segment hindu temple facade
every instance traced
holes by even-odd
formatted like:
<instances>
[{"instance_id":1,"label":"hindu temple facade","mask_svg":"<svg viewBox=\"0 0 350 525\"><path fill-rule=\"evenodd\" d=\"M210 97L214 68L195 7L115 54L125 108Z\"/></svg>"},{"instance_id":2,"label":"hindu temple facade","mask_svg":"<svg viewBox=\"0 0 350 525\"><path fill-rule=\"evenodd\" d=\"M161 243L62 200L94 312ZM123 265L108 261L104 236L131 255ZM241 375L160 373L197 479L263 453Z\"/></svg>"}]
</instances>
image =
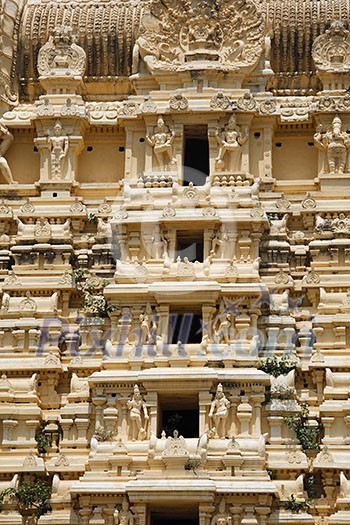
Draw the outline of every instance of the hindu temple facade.
<instances>
[{"instance_id":1,"label":"hindu temple facade","mask_svg":"<svg viewBox=\"0 0 350 525\"><path fill-rule=\"evenodd\" d=\"M51 511L40 517L40 525L225 525L350 524L350 2L346 0L4 0L0 1L0 375L0 490L28 481L44 479L52 486ZM17 525L27 521L13 501L5 501L0 514L0 525Z\"/></svg>"}]
</instances>

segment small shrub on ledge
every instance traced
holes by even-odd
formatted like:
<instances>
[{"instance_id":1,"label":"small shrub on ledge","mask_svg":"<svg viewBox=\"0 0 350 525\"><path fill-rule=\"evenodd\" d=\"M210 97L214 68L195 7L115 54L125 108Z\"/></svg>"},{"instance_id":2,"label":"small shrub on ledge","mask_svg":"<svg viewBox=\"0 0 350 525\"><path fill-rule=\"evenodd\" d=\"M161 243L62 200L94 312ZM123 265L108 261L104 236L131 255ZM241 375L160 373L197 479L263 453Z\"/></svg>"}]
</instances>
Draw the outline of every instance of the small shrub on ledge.
<instances>
[{"instance_id":1,"label":"small shrub on ledge","mask_svg":"<svg viewBox=\"0 0 350 525\"><path fill-rule=\"evenodd\" d=\"M0 513L3 509L3 506L6 502L15 504L17 510L22 517L25 523L31 522L36 523L39 518L52 510L49 503L52 491L51 485L44 481L40 480L21 482L17 487L10 487L4 490L0 494Z\"/></svg>"},{"instance_id":2,"label":"small shrub on ledge","mask_svg":"<svg viewBox=\"0 0 350 525\"><path fill-rule=\"evenodd\" d=\"M321 427L319 423L315 426L310 426L309 411L308 405L305 403L301 405L301 411L294 415L286 417L284 420L288 428L292 429L295 433L297 438L301 445L303 450L312 450L316 451L320 450L320 439Z\"/></svg>"},{"instance_id":3,"label":"small shrub on ledge","mask_svg":"<svg viewBox=\"0 0 350 525\"><path fill-rule=\"evenodd\" d=\"M304 512L308 512L311 506L309 502L305 501L297 500L293 494L292 494L288 500L286 501L284 505L286 510L288 510L294 513Z\"/></svg>"},{"instance_id":4,"label":"small shrub on ledge","mask_svg":"<svg viewBox=\"0 0 350 525\"><path fill-rule=\"evenodd\" d=\"M293 369L297 368L297 362L288 356L284 356L280 357L273 355L274 356L269 356L261 360L258 369L263 371L266 373L275 377L288 374Z\"/></svg>"}]
</instances>

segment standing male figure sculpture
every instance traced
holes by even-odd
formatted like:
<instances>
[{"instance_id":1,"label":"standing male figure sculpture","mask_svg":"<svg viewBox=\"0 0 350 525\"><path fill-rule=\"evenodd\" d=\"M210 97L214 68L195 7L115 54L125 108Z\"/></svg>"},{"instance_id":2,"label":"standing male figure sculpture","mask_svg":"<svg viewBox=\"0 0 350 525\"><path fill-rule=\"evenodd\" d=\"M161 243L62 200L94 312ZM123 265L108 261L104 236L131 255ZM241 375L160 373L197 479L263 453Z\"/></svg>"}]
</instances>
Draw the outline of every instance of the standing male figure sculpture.
<instances>
[{"instance_id":1,"label":"standing male figure sculpture","mask_svg":"<svg viewBox=\"0 0 350 525\"><path fill-rule=\"evenodd\" d=\"M158 163L158 170L164 170L168 169L169 165L173 165L177 162L173 155L173 144L175 137L175 131L168 128L161 116L159 116L155 130L154 134L152 136L148 135L146 137L147 141L152 148Z\"/></svg>"},{"instance_id":2,"label":"standing male figure sculpture","mask_svg":"<svg viewBox=\"0 0 350 525\"><path fill-rule=\"evenodd\" d=\"M0 147L0 173L5 179L8 184L12 184L17 183L13 179L11 170L5 157L6 153L10 147L14 139L12 133L8 129L8 128L0 123L0 138L1 142Z\"/></svg>"},{"instance_id":3,"label":"standing male figure sculpture","mask_svg":"<svg viewBox=\"0 0 350 525\"><path fill-rule=\"evenodd\" d=\"M348 153L350 146L350 138L347 132L342 131L342 121L337 115L333 120L329 129L324 133L321 125L317 128L317 132L314 136L315 144L317 148L326 153L326 157L329 173L337 173L341 174L345 172L347 167Z\"/></svg>"},{"instance_id":4,"label":"standing male figure sculpture","mask_svg":"<svg viewBox=\"0 0 350 525\"><path fill-rule=\"evenodd\" d=\"M228 417L228 410L230 406L230 401L226 397L223 391L222 384L218 384L214 400L212 401L210 410L209 414L209 418L213 420L214 426L212 430L217 438L225 438L225 433L226 421Z\"/></svg>"},{"instance_id":5,"label":"standing male figure sculpture","mask_svg":"<svg viewBox=\"0 0 350 525\"><path fill-rule=\"evenodd\" d=\"M64 178L63 167L63 161L68 153L69 141L68 136L64 135L62 125L58 119L54 127L54 135L48 138L49 148L51 156L51 173L52 179L57 180Z\"/></svg>"},{"instance_id":6,"label":"standing male figure sculpture","mask_svg":"<svg viewBox=\"0 0 350 525\"><path fill-rule=\"evenodd\" d=\"M146 404L143 400L138 386L135 384L133 398L128 401L128 406L130 413L130 418L132 426L132 440L134 441L138 439L144 440L146 436L146 428L149 417Z\"/></svg>"},{"instance_id":7,"label":"standing male figure sculpture","mask_svg":"<svg viewBox=\"0 0 350 525\"><path fill-rule=\"evenodd\" d=\"M226 169L231 170L241 170L242 145L248 140L248 133L246 129L242 129L237 123L235 114L233 113L230 118L224 129L215 131L215 137L219 145L219 152L217 157L215 160L217 169L222 170ZM224 161L226 156L226 162Z\"/></svg>"}]
</instances>

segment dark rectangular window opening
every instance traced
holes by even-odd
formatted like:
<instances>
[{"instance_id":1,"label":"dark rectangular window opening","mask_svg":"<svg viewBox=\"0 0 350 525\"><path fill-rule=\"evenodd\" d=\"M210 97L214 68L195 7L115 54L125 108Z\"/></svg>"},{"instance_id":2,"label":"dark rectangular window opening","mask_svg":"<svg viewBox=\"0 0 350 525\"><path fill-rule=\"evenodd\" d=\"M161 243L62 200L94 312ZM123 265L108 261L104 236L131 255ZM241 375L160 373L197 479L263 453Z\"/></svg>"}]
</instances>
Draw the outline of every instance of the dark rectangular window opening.
<instances>
[{"instance_id":1,"label":"dark rectangular window opening","mask_svg":"<svg viewBox=\"0 0 350 525\"><path fill-rule=\"evenodd\" d=\"M150 525L199 525L199 515L198 508L193 508L183 503L175 502L166 507L158 509L151 509L151 514Z\"/></svg>"},{"instance_id":2,"label":"dark rectangular window opening","mask_svg":"<svg viewBox=\"0 0 350 525\"><path fill-rule=\"evenodd\" d=\"M196 393L188 394L184 395L178 393L176 396L172 395L160 394L158 400L159 404L158 409L158 436L161 437L163 430L166 434L166 437L173 437L174 431L178 431L178 435L187 438L198 438L199 434L199 415L198 396Z\"/></svg>"},{"instance_id":3,"label":"dark rectangular window opening","mask_svg":"<svg viewBox=\"0 0 350 525\"><path fill-rule=\"evenodd\" d=\"M197 126L184 126L184 146L185 150L184 159L184 174L183 185L187 187L191 181L194 186L203 186L209 173L209 152L208 131L206 125L199 125Z\"/></svg>"},{"instance_id":4,"label":"dark rectangular window opening","mask_svg":"<svg viewBox=\"0 0 350 525\"><path fill-rule=\"evenodd\" d=\"M193 344L200 344L202 340L202 314L198 311L190 311L186 312L183 311L171 312L169 317L168 338L168 344L178 344L180 341L184 346L188 343Z\"/></svg>"},{"instance_id":5,"label":"dark rectangular window opening","mask_svg":"<svg viewBox=\"0 0 350 525\"><path fill-rule=\"evenodd\" d=\"M203 240L203 231L191 231L177 231L176 246L176 260L179 256L183 262L186 257L190 263L195 261L203 262L204 253L203 250L204 243Z\"/></svg>"}]
</instances>

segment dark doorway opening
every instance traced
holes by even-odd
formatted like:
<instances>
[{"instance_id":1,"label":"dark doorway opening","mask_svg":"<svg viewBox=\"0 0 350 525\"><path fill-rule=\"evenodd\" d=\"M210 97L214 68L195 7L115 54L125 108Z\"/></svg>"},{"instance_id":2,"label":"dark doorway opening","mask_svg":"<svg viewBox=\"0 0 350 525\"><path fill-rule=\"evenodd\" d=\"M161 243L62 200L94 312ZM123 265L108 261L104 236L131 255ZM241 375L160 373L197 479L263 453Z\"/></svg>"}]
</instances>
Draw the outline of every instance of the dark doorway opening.
<instances>
[{"instance_id":1,"label":"dark doorway opening","mask_svg":"<svg viewBox=\"0 0 350 525\"><path fill-rule=\"evenodd\" d=\"M199 525L199 518L197 509L190 508L186 506L182 506L182 508L176 508L177 502L167 508L151 510L151 525L169 525L167 524L176 525Z\"/></svg>"},{"instance_id":2,"label":"dark doorway opening","mask_svg":"<svg viewBox=\"0 0 350 525\"><path fill-rule=\"evenodd\" d=\"M168 340L169 344L176 344L180 342L184 344L189 343L196 344L200 344L202 340L202 316L200 312L171 312L169 319Z\"/></svg>"},{"instance_id":3,"label":"dark doorway opening","mask_svg":"<svg viewBox=\"0 0 350 525\"><path fill-rule=\"evenodd\" d=\"M183 185L187 187L191 181L196 186L203 186L205 183L210 170L209 165L209 152L208 131L206 125L200 125L196 126L185 126L184 131L184 137L185 141L184 145L185 149L184 160L184 174Z\"/></svg>"},{"instance_id":4,"label":"dark doorway opening","mask_svg":"<svg viewBox=\"0 0 350 525\"><path fill-rule=\"evenodd\" d=\"M184 395L180 393L175 396L173 395L161 394L159 395L158 418L158 434L160 438L163 430L165 431L167 437L173 437L174 432L176 429L181 437L188 438L198 438L199 434L199 417L198 394L196 393L189 394Z\"/></svg>"},{"instance_id":5,"label":"dark doorway opening","mask_svg":"<svg viewBox=\"0 0 350 525\"><path fill-rule=\"evenodd\" d=\"M176 258L179 256L183 261L186 256L190 262L195 262L193 261L203 262L204 253L203 248L203 231L177 231Z\"/></svg>"}]
</instances>

